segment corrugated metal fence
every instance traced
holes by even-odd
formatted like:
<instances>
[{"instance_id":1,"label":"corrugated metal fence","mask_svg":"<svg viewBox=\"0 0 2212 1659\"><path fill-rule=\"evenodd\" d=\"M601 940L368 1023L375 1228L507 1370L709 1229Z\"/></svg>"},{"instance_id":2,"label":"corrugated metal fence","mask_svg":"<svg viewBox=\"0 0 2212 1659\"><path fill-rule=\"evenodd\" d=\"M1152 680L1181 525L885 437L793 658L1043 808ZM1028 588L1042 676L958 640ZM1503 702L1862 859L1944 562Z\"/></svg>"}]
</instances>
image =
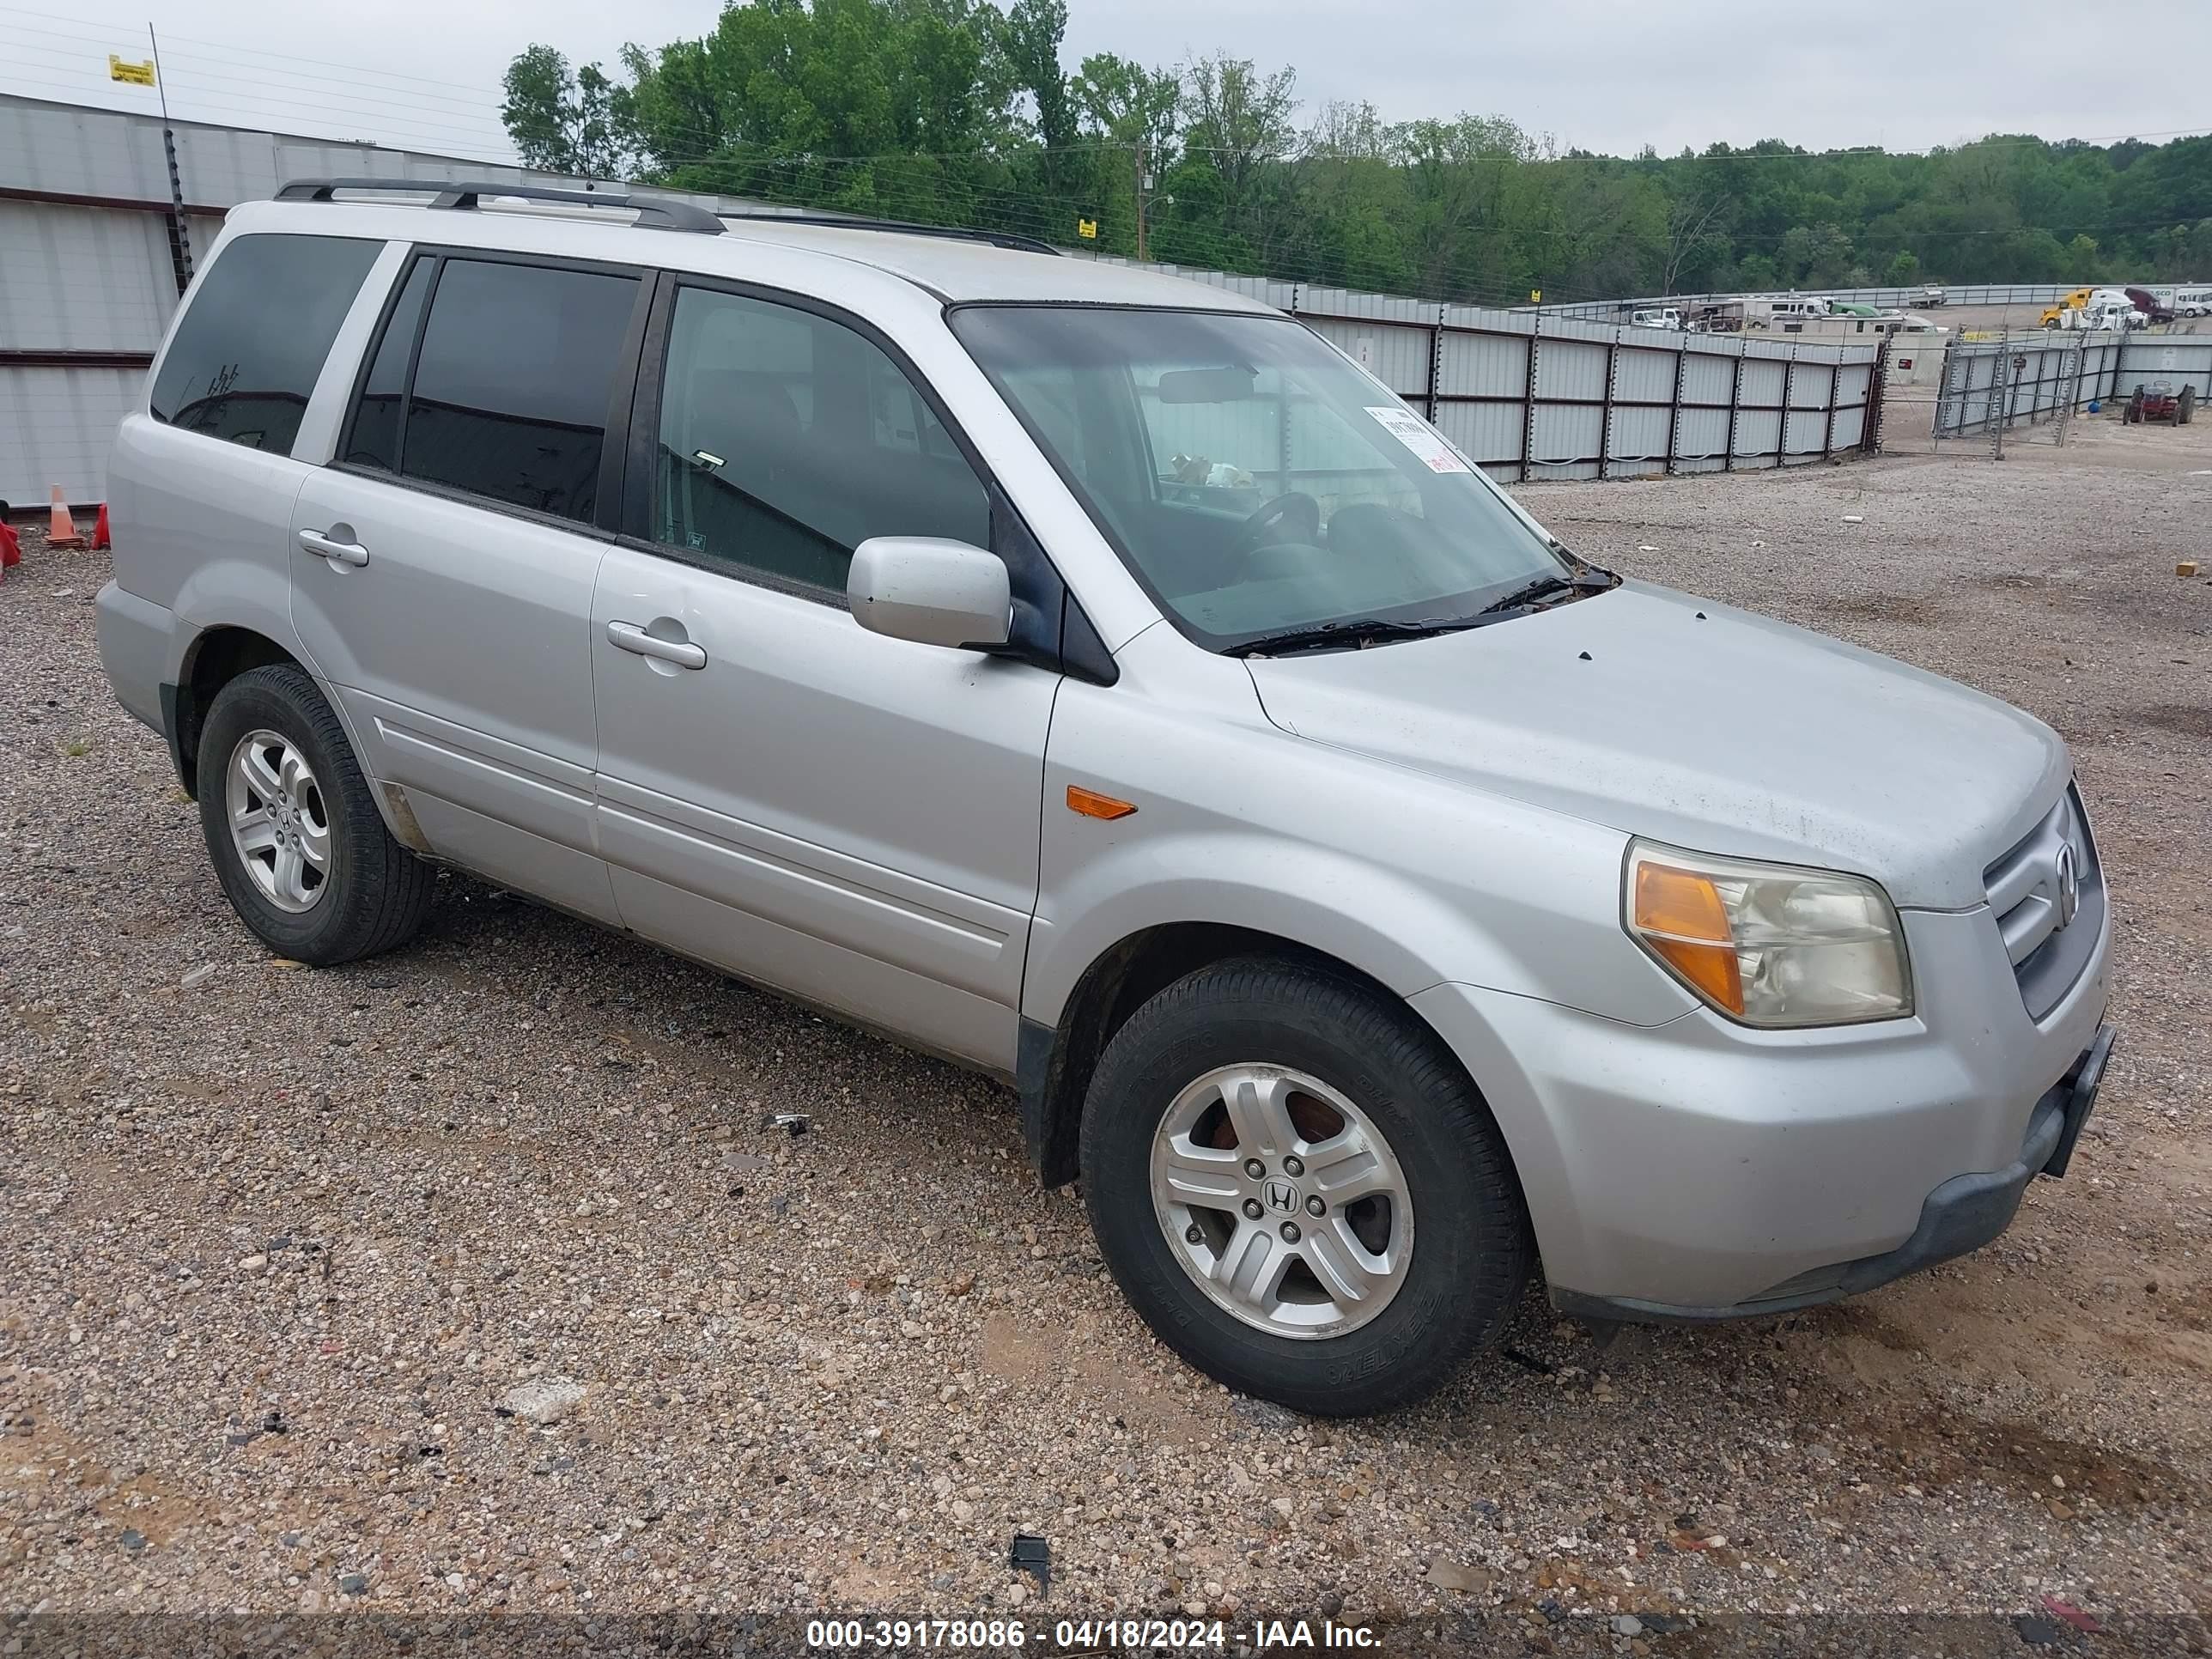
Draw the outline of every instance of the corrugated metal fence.
<instances>
[{"instance_id":1,"label":"corrugated metal fence","mask_svg":"<svg viewBox=\"0 0 2212 1659\"><path fill-rule=\"evenodd\" d=\"M1820 459L1863 447L1869 432L1877 352L1871 345L1813 346L1763 340L1674 334L1556 318L1401 301L1297 287L1273 300L1362 363L1430 419L1473 460L1510 479L1604 478L1778 466Z\"/></svg>"},{"instance_id":2,"label":"corrugated metal fence","mask_svg":"<svg viewBox=\"0 0 2212 1659\"><path fill-rule=\"evenodd\" d=\"M173 215L162 125L153 118L0 95L0 499L32 504L58 483L74 503L101 499L109 436L155 352L181 288L180 235L204 253L230 204L270 195L287 179L346 175L583 185L507 166L232 128L178 122L172 127L186 212ZM1287 310L1359 361L1493 475L1511 479L1571 479L1784 466L1871 447L1878 394L1875 347L1671 333L1529 311L1489 310L1158 265L1153 269L1243 292ZM708 208L761 212L765 204L697 195Z\"/></svg>"},{"instance_id":3,"label":"corrugated metal fence","mask_svg":"<svg viewBox=\"0 0 2212 1659\"><path fill-rule=\"evenodd\" d=\"M1674 295L1621 300L1564 303L1528 307L1550 314L1593 320L1625 320L1635 309L1671 307L1680 308L1744 299L1744 294L1735 293ZM1960 284L1945 286L1943 305L1963 307L1984 307L2033 304L2046 307L2083 284ZM1887 307L1920 309L1928 292L1923 285L1850 289L1821 289L1791 291L1790 298L1825 299Z\"/></svg>"},{"instance_id":4,"label":"corrugated metal fence","mask_svg":"<svg viewBox=\"0 0 2212 1659\"><path fill-rule=\"evenodd\" d=\"M2126 399L2140 385L2163 380L2178 391L2191 386L2200 404L2212 402L2212 336L2178 336L2035 331L2009 340L1954 343L1948 353L1932 430L1938 440L1987 434L2000 422L2008 429L2045 424L2063 410L2080 410L2093 402L2114 403Z\"/></svg>"}]
</instances>

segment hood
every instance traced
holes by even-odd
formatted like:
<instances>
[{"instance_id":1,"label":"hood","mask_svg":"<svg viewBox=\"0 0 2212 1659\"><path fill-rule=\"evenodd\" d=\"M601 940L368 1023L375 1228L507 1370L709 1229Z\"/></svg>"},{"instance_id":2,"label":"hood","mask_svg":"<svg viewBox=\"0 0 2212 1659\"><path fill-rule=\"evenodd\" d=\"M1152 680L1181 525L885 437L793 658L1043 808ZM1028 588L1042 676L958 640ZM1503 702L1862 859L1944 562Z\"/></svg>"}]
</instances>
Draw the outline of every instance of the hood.
<instances>
[{"instance_id":1,"label":"hood","mask_svg":"<svg viewBox=\"0 0 2212 1659\"><path fill-rule=\"evenodd\" d=\"M1984 902L1984 869L2029 831L2063 788L2070 764L2058 735L2032 716L1965 686L1827 637L1686 595L1631 581L1611 592L1485 628L1357 650L1247 660L1268 718L1291 733L1686 848L1850 871L1875 878L1899 905L1960 909Z\"/></svg>"}]
</instances>

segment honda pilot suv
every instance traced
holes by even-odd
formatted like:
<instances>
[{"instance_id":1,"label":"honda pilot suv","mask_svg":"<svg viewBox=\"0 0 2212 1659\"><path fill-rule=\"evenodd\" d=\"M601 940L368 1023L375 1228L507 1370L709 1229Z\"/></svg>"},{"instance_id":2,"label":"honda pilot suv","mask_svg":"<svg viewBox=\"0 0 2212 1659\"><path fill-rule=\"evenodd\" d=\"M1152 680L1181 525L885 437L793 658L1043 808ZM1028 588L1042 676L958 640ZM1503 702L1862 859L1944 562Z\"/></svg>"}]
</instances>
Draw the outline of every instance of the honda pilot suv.
<instances>
[{"instance_id":1,"label":"honda pilot suv","mask_svg":"<svg viewBox=\"0 0 2212 1659\"><path fill-rule=\"evenodd\" d=\"M1803 1308L1977 1248L2006 1228L2031 1178L2064 1172L2109 1051L2106 883L2063 743L2039 720L1955 684L1769 620L1617 576L1574 555L1367 371L1298 322L1233 293L987 238L874 225L718 216L678 198L313 180L233 211L117 437L111 473L115 578L98 598L100 653L120 702L165 739L238 916L273 952L324 967L400 946L423 921L437 865L461 869L1012 1083L1036 1175L1082 1186L1103 1259L1158 1337L1213 1378L1310 1413L1368 1413L1420 1399L1498 1334L1539 1265L1556 1306L1593 1320L1706 1320Z\"/></svg>"}]
</instances>

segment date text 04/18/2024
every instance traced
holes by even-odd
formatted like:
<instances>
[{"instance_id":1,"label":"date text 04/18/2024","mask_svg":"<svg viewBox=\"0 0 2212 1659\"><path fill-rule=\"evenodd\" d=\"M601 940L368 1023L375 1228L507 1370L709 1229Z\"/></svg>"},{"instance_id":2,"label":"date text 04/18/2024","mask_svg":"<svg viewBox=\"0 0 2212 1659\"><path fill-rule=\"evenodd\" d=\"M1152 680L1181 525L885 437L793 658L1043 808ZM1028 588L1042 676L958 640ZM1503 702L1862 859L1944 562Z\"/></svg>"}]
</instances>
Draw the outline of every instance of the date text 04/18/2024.
<instances>
[{"instance_id":1,"label":"date text 04/18/2024","mask_svg":"<svg viewBox=\"0 0 2212 1659\"><path fill-rule=\"evenodd\" d=\"M1377 1650L1383 1644L1380 1633L1365 1626L1302 1619L1255 1620L1233 1625L1223 1620L1065 1619L1033 1629L1021 1618L967 1620L826 1620L809 1621L805 1633L807 1646L812 1650L901 1652L923 1650L1006 1651L1030 1647L1068 1655L1097 1654L1124 1650Z\"/></svg>"}]
</instances>

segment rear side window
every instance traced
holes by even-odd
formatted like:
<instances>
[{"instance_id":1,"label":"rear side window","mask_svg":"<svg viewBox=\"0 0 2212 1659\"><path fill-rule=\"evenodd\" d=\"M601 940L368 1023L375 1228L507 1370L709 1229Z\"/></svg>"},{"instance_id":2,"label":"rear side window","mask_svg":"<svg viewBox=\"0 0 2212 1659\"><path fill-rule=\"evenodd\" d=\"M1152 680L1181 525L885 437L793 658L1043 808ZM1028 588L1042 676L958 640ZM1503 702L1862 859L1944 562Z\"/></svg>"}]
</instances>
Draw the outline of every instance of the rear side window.
<instances>
[{"instance_id":1,"label":"rear side window","mask_svg":"<svg viewBox=\"0 0 2212 1659\"><path fill-rule=\"evenodd\" d=\"M257 234L235 238L204 272L162 363L149 400L155 418L178 428L276 453L289 453L332 341L384 244L375 240L292 234Z\"/></svg>"},{"instance_id":2,"label":"rear side window","mask_svg":"<svg viewBox=\"0 0 2212 1659\"><path fill-rule=\"evenodd\" d=\"M612 387L641 285L633 276L447 258L434 278L423 277L430 307L410 375L402 372L416 330L404 291L377 350L343 452L349 460L579 522L592 520Z\"/></svg>"}]
</instances>

